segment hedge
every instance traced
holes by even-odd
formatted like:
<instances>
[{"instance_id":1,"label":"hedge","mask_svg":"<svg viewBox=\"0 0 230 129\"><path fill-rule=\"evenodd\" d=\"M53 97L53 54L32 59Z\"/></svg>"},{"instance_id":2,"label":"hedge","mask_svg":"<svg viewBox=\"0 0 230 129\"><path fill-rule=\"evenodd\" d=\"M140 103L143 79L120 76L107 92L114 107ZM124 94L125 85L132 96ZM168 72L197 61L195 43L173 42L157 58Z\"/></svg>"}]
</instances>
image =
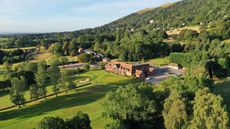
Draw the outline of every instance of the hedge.
<instances>
[{"instance_id":1,"label":"hedge","mask_svg":"<svg viewBox=\"0 0 230 129\"><path fill-rule=\"evenodd\" d=\"M176 63L182 65L184 67L189 67L190 66L192 61L191 56L193 56L189 53L171 53L170 56L170 62L172 63Z\"/></svg>"}]
</instances>

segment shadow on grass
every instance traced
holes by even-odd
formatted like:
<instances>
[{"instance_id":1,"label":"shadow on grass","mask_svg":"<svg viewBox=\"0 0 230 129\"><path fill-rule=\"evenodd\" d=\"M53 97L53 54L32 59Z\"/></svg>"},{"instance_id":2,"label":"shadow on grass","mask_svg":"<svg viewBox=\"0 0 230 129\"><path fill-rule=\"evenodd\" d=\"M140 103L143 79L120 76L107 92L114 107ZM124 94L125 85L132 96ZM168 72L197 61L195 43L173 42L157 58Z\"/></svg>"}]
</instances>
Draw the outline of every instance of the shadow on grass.
<instances>
[{"instance_id":1,"label":"shadow on grass","mask_svg":"<svg viewBox=\"0 0 230 129\"><path fill-rule=\"evenodd\" d=\"M221 95L223 98L225 105L226 103L227 111L230 112L230 80L226 80L220 83L215 84L214 89L214 93L217 95Z\"/></svg>"},{"instance_id":2,"label":"shadow on grass","mask_svg":"<svg viewBox=\"0 0 230 129\"><path fill-rule=\"evenodd\" d=\"M73 93L60 96L59 96L55 98L48 99L32 106L26 107L27 108L13 110L2 112L0 114L0 120L6 120L14 118L17 118L21 119L35 116L42 115L46 114L47 112L54 111L59 109L63 109L75 106L85 105L96 101L97 100L103 97L105 93L103 92L92 92L93 88L95 89L97 87L90 87L86 89L88 90L83 91L79 90L78 89L78 93Z\"/></svg>"},{"instance_id":3,"label":"shadow on grass","mask_svg":"<svg viewBox=\"0 0 230 129\"><path fill-rule=\"evenodd\" d=\"M84 79L88 78L87 77L81 76L75 76L70 79L75 80L79 80L77 81Z\"/></svg>"},{"instance_id":4,"label":"shadow on grass","mask_svg":"<svg viewBox=\"0 0 230 129\"><path fill-rule=\"evenodd\" d=\"M4 96L9 94L9 90L5 90L7 91L0 91L0 97Z\"/></svg>"},{"instance_id":5,"label":"shadow on grass","mask_svg":"<svg viewBox=\"0 0 230 129\"><path fill-rule=\"evenodd\" d=\"M121 81L118 83L112 83L100 86L98 85L88 87L80 89L77 89L73 90L77 93L72 93L48 99L39 103L22 109L18 109L6 111L4 112L0 112L0 121L3 120L8 120L14 118L22 119L46 114L50 112L50 111L54 111L59 109L63 109L75 106L85 105L96 101L103 98L106 94L108 92L114 90L120 86L123 86L129 84L137 83L141 81L142 80L138 80L134 79L136 80L127 80Z\"/></svg>"}]
</instances>

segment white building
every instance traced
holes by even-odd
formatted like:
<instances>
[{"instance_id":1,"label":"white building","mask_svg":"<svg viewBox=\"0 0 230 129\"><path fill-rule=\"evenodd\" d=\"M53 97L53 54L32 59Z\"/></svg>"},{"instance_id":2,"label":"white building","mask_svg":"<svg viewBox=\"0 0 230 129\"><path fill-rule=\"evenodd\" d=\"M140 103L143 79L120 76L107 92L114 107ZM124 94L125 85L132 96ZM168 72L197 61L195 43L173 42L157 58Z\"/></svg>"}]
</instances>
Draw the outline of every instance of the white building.
<instances>
[{"instance_id":1,"label":"white building","mask_svg":"<svg viewBox=\"0 0 230 129\"><path fill-rule=\"evenodd\" d=\"M176 70L181 69L182 69L182 66L178 64L174 63L172 63L167 66L171 69L178 69Z\"/></svg>"}]
</instances>

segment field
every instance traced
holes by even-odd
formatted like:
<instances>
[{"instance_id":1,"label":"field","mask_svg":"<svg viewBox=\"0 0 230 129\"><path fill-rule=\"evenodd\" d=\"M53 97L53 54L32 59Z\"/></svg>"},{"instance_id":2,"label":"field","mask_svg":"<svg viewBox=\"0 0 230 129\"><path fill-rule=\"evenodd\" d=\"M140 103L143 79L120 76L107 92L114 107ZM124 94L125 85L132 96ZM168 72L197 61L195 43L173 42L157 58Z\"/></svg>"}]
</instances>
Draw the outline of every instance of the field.
<instances>
[{"instance_id":1,"label":"field","mask_svg":"<svg viewBox=\"0 0 230 129\"><path fill-rule=\"evenodd\" d=\"M59 116L65 118L69 118L73 116L77 111L82 111L89 114L91 120L91 124L94 129L102 129L109 121L101 116L103 109L102 102L103 104L103 99L106 93L120 86L131 83L139 82L139 80L132 80L129 78L106 72L102 70L96 70L81 74L77 77L75 81L78 82L81 80L88 78L93 84L85 87L75 89L66 94L65 93L56 97L51 97L44 101L38 102L32 104L26 105L26 108L20 110L16 109L8 110L9 111L0 112L0 129L10 129L14 128L21 129L31 129L37 126L39 121L46 116ZM10 104L9 99L5 94L0 95L1 105ZM27 96L28 99L28 95Z\"/></svg>"},{"instance_id":2,"label":"field","mask_svg":"<svg viewBox=\"0 0 230 129\"><path fill-rule=\"evenodd\" d=\"M136 12L136 14L140 14L140 15L150 11L154 9L152 8L145 8L147 9L140 10Z\"/></svg>"},{"instance_id":3,"label":"field","mask_svg":"<svg viewBox=\"0 0 230 129\"><path fill-rule=\"evenodd\" d=\"M230 43L230 39L225 39L227 40L223 40L225 41L223 42Z\"/></svg>"},{"instance_id":4,"label":"field","mask_svg":"<svg viewBox=\"0 0 230 129\"><path fill-rule=\"evenodd\" d=\"M190 27L185 27L171 30L166 32L168 35L177 35L183 30L188 29L197 31L199 34L200 30L200 26L188 26Z\"/></svg>"}]
</instances>

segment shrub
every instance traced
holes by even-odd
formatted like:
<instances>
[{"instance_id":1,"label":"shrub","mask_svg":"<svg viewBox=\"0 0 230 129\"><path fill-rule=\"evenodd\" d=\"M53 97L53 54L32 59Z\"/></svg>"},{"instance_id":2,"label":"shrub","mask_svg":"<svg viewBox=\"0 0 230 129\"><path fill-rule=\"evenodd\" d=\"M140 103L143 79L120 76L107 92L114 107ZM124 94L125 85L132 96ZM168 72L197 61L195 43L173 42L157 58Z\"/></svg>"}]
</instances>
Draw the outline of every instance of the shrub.
<instances>
[{"instance_id":1,"label":"shrub","mask_svg":"<svg viewBox=\"0 0 230 129\"><path fill-rule=\"evenodd\" d=\"M78 61L82 63L89 63L92 59L91 60L91 55L84 53L80 54L78 57Z\"/></svg>"},{"instance_id":2,"label":"shrub","mask_svg":"<svg viewBox=\"0 0 230 129\"><path fill-rule=\"evenodd\" d=\"M88 114L82 113L84 112L79 111L76 116L75 116L71 119L66 121L66 124L69 129L92 129L90 125L91 122L89 118Z\"/></svg>"},{"instance_id":3,"label":"shrub","mask_svg":"<svg viewBox=\"0 0 230 129\"><path fill-rule=\"evenodd\" d=\"M67 129L67 127L64 120L58 117L45 117L39 124L39 129Z\"/></svg>"},{"instance_id":4,"label":"shrub","mask_svg":"<svg viewBox=\"0 0 230 129\"><path fill-rule=\"evenodd\" d=\"M72 89L76 88L76 84L73 82L67 82L66 84L68 89Z\"/></svg>"}]
</instances>

